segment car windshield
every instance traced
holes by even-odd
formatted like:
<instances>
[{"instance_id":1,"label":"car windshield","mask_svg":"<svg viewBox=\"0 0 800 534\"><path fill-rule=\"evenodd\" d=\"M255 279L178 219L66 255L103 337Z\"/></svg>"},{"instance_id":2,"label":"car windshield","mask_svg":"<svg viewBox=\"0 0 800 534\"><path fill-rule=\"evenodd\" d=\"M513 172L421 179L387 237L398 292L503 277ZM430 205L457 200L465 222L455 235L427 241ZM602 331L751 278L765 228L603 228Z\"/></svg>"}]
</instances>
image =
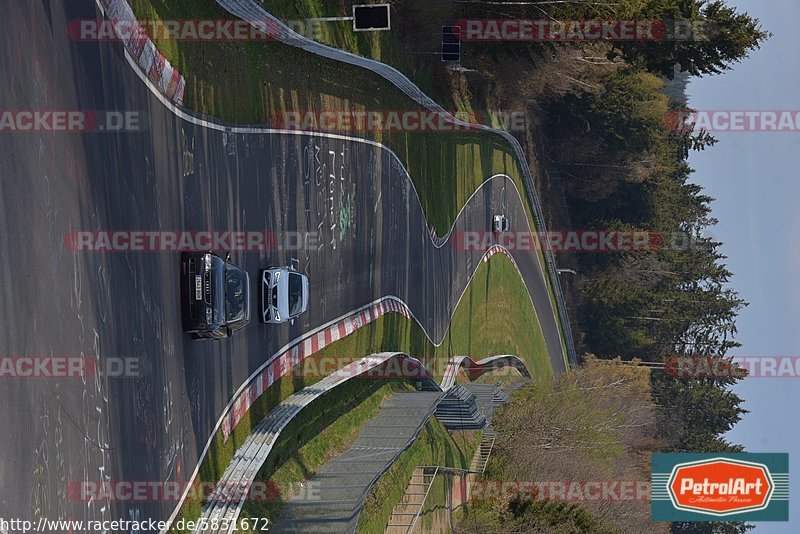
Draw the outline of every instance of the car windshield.
<instances>
[{"instance_id":1,"label":"car windshield","mask_svg":"<svg viewBox=\"0 0 800 534\"><path fill-rule=\"evenodd\" d=\"M246 312L246 274L242 271L238 269L232 269L226 268L226 318L228 323L236 322L245 318Z\"/></svg>"},{"instance_id":2,"label":"car windshield","mask_svg":"<svg viewBox=\"0 0 800 534\"><path fill-rule=\"evenodd\" d=\"M288 289L289 293L288 297L289 299L289 313L292 318L300 313L301 313L303 304L302 291L302 278L299 274L291 273L289 277Z\"/></svg>"}]
</instances>

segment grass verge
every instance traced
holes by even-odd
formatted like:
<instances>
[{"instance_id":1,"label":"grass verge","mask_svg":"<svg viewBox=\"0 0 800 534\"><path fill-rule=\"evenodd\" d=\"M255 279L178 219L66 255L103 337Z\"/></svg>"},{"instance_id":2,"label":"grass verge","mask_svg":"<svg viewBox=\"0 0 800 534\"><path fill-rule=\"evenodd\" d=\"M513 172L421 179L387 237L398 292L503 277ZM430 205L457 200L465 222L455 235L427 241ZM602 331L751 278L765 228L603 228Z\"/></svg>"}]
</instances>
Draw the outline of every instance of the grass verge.
<instances>
[{"instance_id":1,"label":"grass verge","mask_svg":"<svg viewBox=\"0 0 800 534\"><path fill-rule=\"evenodd\" d=\"M335 357L337 361L344 363L372 353L388 351L402 351L421 359L434 374L445 369L443 364L453 355L469 355L475 360L498 354L512 354L521 358L533 376L539 379L553 376L541 327L523 282L512 262L505 256L497 255L479 266L469 286L454 312L450 326L441 344L437 346L430 342L419 325L396 314L385 315L352 335L335 342L307 360L306 367L310 369L322 367L325 359Z\"/></svg>"},{"instance_id":2,"label":"grass verge","mask_svg":"<svg viewBox=\"0 0 800 534\"><path fill-rule=\"evenodd\" d=\"M187 77L186 107L227 122L269 124L286 111L413 110L421 107L381 77L364 70L343 65L276 42L198 42L160 40L155 42L163 54ZM467 353L476 358L499 353L517 354L525 360L535 377L551 374L541 330L520 278L506 258L489 262L494 267L477 276L453 318L453 325L441 346L433 347L419 327L397 316L386 317L341 342L350 344L328 347L327 354L352 355L353 359L380 350L401 350L427 359ZM396 153L412 177L429 223L443 236L449 229L465 201L487 177L501 172L510 176L524 192L519 165L506 142L498 136L481 132L436 133L430 132L363 132L364 136L382 142ZM261 418L288 396L320 378L294 378L280 380L254 404L226 443L219 432L200 470L200 480L218 480L235 452ZM130 0L137 17L144 19L230 18L212 1L198 3L193 0ZM188 502L181 514L186 517L199 517L200 502ZM525 202L531 227L535 228L529 205ZM460 102L459 109L467 109L468 103Z\"/></svg>"},{"instance_id":3,"label":"grass verge","mask_svg":"<svg viewBox=\"0 0 800 534\"><path fill-rule=\"evenodd\" d=\"M480 440L480 432L462 432L451 434L435 419L431 419L412 446L405 452L385 475L381 478L367 497L364 508L359 518L357 531L372 534L384 533L395 505L401 500L414 470L418 466L444 466L468 469L470 462ZM432 521L432 513L437 507L445 502L447 489L444 477L437 477L426 500L420 519L419 527L429 526Z\"/></svg>"},{"instance_id":4,"label":"grass verge","mask_svg":"<svg viewBox=\"0 0 800 534\"><path fill-rule=\"evenodd\" d=\"M488 262L481 264L465 294L455 311L451 325L443 343L437 347L432 344L418 325L397 314L386 315L348 336L333 343L301 364L307 368L322 369L326 360L334 357L338 363L355 360L371 353L387 351L401 351L420 357L435 370L441 366L431 365L434 358L448 358L453 355L468 354L477 359L496 354L515 354L522 358L533 376L540 380L550 377L552 373L539 323L522 281L510 260L503 256L495 256ZM220 479L235 453L263 417L291 394L317 382L323 377L318 374L304 372L302 367L280 379L256 400L226 441L221 431L217 432L199 471L199 481L215 481ZM197 519L203 510L200 501L188 501L183 505L178 518Z\"/></svg>"},{"instance_id":5,"label":"grass verge","mask_svg":"<svg viewBox=\"0 0 800 534\"><path fill-rule=\"evenodd\" d=\"M342 64L275 41L177 41L157 38L155 42L159 49L186 78L187 84L184 105L189 109L233 123L280 125L286 111L312 112L329 111L420 110L424 109L380 76L364 69ZM427 219L440 235L446 234L463 204L486 178L498 173L506 173L514 179L521 191L525 191L519 167L507 142L499 136L479 131L439 132L395 132L365 131L352 134L381 142L396 153L409 172L419 194ZM139 19L227 19L231 16L212 1L180 0L129 0Z\"/></svg>"},{"instance_id":6,"label":"grass verge","mask_svg":"<svg viewBox=\"0 0 800 534\"><path fill-rule=\"evenodd\" d=\"M453 20L458 12L450 0L442 0L432 3L427 0L405 0L402 9L393 9L390 31L366 32L355 32L351 21L333 21L319 22L307 20L312 18L349 16L352 3L341 0L320 2L316 0L266 0L263 4L265 9L297 32L319 42L391 65L410 78L429 95L447 109L458 104L454 99L454 95L442 92L442 87L447 87L449 73L438 55L441 45L441 21Z\"/></svg>"},{"instance_id":7,"label":"grass verge","mask_svg":"<svg viewBox=\"0 0 800 534\"><path fill-rule=\"evenodd\" d=\"M302 417L295 418L281 434L271 453L259 471L256 480L271 480L283 495L290 495L297 484L306 480L331 458L345 450L365 424L377 414L383 401L394 393L400 391L413 391L414 389L407 381L395 380L390 381L380 380L369 382L354 380L321 397L305 410ZM285 502L279 498L273 501L246 503L241 517L269 518L273 522L278 518Z\"/></svg>"},{"instance_id":8,"label":"grass verge","mask_svg":"<svg viewBox=\"0 0 800 534\"><path fill-rule=\"evenodd\" d=\"M157 47L187 79L185 104L189 109L233 123L272 124L287 111L309 111L420 110L420 106L383 78L366 70L332 61L278 42L184 41L156 39ZM510 176L527 200L520 166L506 141L499 136L483 132L362 132L354 134L381 142L394 151L409 173L417 191L428 223L442 236L448 232L462 206L486 178L501 173ZM329 44L392 64L421 84L430 68L409 63L395 37L403 31L357 34L343 24L325 25ZM231 16L212 0L129 0L139 19L227 19ZM286 19L341 14L342 6L299 0L274 0L265 4L265 8ZM428 14L437 9L445 10L429 20L446 20L448 6L434 7L426 0L412 0L404 9ZM442 96L431 93L447 108L456 90ZM456 98L458 111L471 111L470 104L462 98ZM524 200L529 226L536 229L530 204ZM544 274L552 297L551 279ZM412 27L425 27L424 18ZM436 87L448 87L440 79ZM422 87L427 91L433 90L423 82ZM541 253L539 259L543 269L545 264Z\"/></svg>"}]
</instances>

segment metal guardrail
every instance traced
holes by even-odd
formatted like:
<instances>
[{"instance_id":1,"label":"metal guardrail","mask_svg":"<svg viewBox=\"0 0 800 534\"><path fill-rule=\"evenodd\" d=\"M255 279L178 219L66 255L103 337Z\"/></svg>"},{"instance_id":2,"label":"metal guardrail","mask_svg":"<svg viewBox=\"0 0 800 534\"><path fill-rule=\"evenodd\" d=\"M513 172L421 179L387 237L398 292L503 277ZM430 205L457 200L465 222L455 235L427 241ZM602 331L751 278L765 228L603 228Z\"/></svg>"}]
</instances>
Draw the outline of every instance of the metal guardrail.
<instances>
[{"instance_id":1,"label":"metal guardrail","mask_svg":"<svg viewBox=\"0 0 800 534\"><path fill-rule=\"evenodd\" d=\"M493 449L495 441L497 436L496 433L484 433L478 449L478 454L476 468L475 470L483 474L488 463L489 458Z\"/></svg>"},{"instance_id":2,"label":"metal guardrail","mask_svg":"<svg viewBox=\"0 0 800 534\"><path fill-rule=\"evenodd\" d=\"M425 475L425 468L423 468L423 477L430 476L431 480L422 499L419 509L412 520L411 524L408 529L408 534L412 533L418 520L421 513L424 508L424 504L427 499L439 470L439 466L436 466L432 475Z\"/></svg>"},{"instance_id":3,"label":"metal guardrail","mask_svg":"<svg viewBox=\"0 0 800 534\"><path fill-rule=\"evenodd\" d=\"M317 55L355 66L367 69L381 76L403 92L417 103L440 114L455 125L467 126L500 136L510 144L520 165L529 201L533 209L536 228L542 232L546 230L545 220L530 168L520 143L514 136L507 132L484 125L468 123L457 118L445 110L408 78L396 69L384 63L357 55L319 43L298 34L268 12L254 0L216 0L220 6L232 14L247 21L256 28L285 44L296 47ZM548 250L544 254L547 270L556 299L558 319L566 342L566 351L571 365L577 366L577 356L562 288L561 287L553 252Z\"/></svg>"},{"instance_id":4,"label":"metal guardrail","mask_svg":"<svg viewBox=\"0 0 800 534\"><path fill-rule=\"evenodd\" d=\"M406 445L406 447L397 453L392 461L385 466L373 479L363 491L359 499L359 504L354 511L354 517L358 517L363 509L366 500L372 489L381 477L389 471L399 457L412 446L423 429L435 412L438 403L444 397L439 397L439 400L432 406L426 418L416 429L411 440ZM346 534L355 534L355 527L354 529Z\"/></svg>"},{"instance_id":5,"label":"metal guardrail","mask_svg":"<svg viewBox=\"0 0 800 534\"><path fill-rule=\"evenodd\" d=\"M497 431L486 427L483 432L481 439L469 469L438 466L417 466L408 487L412 486L416 470L422 470L422 477L427 476L426 471L434 470L432 478L420 503L397 503L391 517L414 515L411 524L389 523L386 530L387 534L392 528L406 528L406 534L411 534L424 507L428 495L436 476L439 472L462 475L462 477L471 474L480 475L484 473L498 435ZM398 506L413 506L417 509L416 513L404 512L396 512ZM512 391L530 383L530 380L524 379L514 383ZM509 398L505 395L499 403L507 403ZM411 495L407 487L404 497Z\"/></svg>"},{"instance_id":6,"label":"metal guardrail","mask_svg":"<svg viewBox=\"0 0 800 534\"><path fill-rule=\"evenodd\" d=\"M396 355L388 353L383 353L358 360L333 373L314 385L305 388L286 399L263 419L236 452L230 464L218 483L219 487L228 489L239 488L234 496L221 492L215 501L210 502L205 506L201 517L208 521L198 523L198 532L207 532L205 525L217 524L220 528L215 532L233 532L237 520L247 495L259 470L270 453L280 434L294 418L307 406L327 392L355 377L385 363ZM405 356L416 365L423 366L418 360Z\"/></svg>"},{"instance_id":7,"label":"metal guardrail","mask_svg":"<svg viewBox=\"0 0 800 534\"><path fill-rule=\"evenodd\" d=\"M496 355L476 361L468 356L458 356L451 358L445 371L440 386L443 391L447 391L455 385L458 372L462 367L468 372L481 373L505 367L513 367L517 369L523 377L530 379L531 376L523 361L516 356L512 355Z\"/></svg>"},{"instance_id":8,"label":"metal guardrail","mask_svg":"<svg viewBox=\"0 0 800 534\"><path fill-rule=\"evenodd\" d=\"M201 517L206 520L198 522L198 532L210 532L204 525L212 525L216 521L218 534L234 532L236 523L248 493L261 467L272 450L281 433L302 410L324 394L353 378L362 375L394 358L403 358L416 370L425 371L424 365L418 360L403 353L386 352L372 355L353 362L331 374L320 381L290 396L274 409L260 422L238 450L218 483L218 487L228 489L239 488L232 495L230 491L214 492L216 500L205 503ZM432 378L423 378L427 387L445 392L453 386L459 368L467 361L470 368L491 370L504 366L524 367L524 363L518 358L509 354L475 361L467 357L450 358L442 383L438 385ZM356 514L360 513L365 499L375 482L389 469L388 465L364 491ZM433 415L437 405L433 405L428 418ZM421 431L424 424L416 431Z\"/></svg>"}]
</instances>

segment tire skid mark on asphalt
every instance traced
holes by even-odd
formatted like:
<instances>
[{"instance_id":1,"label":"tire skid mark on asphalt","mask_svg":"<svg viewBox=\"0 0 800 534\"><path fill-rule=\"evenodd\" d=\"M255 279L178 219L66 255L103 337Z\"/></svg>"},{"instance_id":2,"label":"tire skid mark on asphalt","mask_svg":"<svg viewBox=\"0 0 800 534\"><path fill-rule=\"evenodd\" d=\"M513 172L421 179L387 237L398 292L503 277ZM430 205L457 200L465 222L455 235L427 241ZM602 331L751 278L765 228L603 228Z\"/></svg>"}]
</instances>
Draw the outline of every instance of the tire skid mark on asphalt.
<instances>
[{"instance_id":1,"label":"tire skid mark on asphalt","mask_svg":"<svg viewBox=\"0 0 800 534\"><path fill-rule=\"evenodd\" d=\"M84 400L86 400L88 391L92 391L92 398L96 414L97 434L94 440L90 439L88 432L85 433L84 448L86 452L86 461L84 465L84 471L82 480L92 480L90 470L92 452L99 460L97 471L100 480L105 481L111 480L111 476L107 471L107 466L111 465L110 441L110 415L107 380L101 373L96 373L87 381L91 388L84 388ZM95 357L99 358L102 353L100 334L93 328L93 341L92 346ZM110 503L106 501L98 504L95 514L99 513L101 519L105 519L110 516ZM84 427L88 430L90 422L89 417L88 402L83 411L86 417ZM91 500L87 505L87 519L93 518L91 505L95 504Z\"/></svg>"},{"instance_id":2,"label":"tire skid mark on asphalt","mask_svg":"<svg viewBox=\"0 0 800 534\"><path fill-rule=\"evenodd\" d=\"M34 451L34 467L33 472L34 476L33 493L33 513L35 518L46 517L49 511L48 502L51 491L48 483L52 480L50 459L50 431L53 431L53 452L54 460L52 469L56 470L59 483L54 490L59 513L62 509L62 503L65 499L66 477L64 470L64 457L61 447L63 440L63 424L61 418L60 404L56 403L57 412L53 417L53 423L48 411L50 403L42 403L42 412L38 419L41 424L42 432L42 438L40 444Z\"/></svg>"},{"instance_id":3,"label":"tire skid mark on asphalt","mask_svg":"<svg viewBox=\"0 0 800 534\"><path fill-rule=\"evenodd\" d=\"M101 396L102 404L108 405L109 401L108 392L108 388L103 388L104 383L103 380L103 376L99 373L95 373L92 378L95 392ZM101 354L100 341L100 335L97 330L93 328L93 352L96 357L99 358ZM84 387L86 384L84 381Z\"/></svg>"},{"instance_id":4,"label":"tire skid mark on asphalt","mask_svg":"<svg viewBox=\"0 0 800 534\"><path fill-rule=\"evenodd\" d=\"M128 270L128 278L133 284L134 289L138 289L138 279L136 275L137 274L131 261L131 255L126 254L122 257L126 263Z\"/></svg>"},{"instance_id":5,"label":"tire skid mark on asphalt","mask_svg":"<svg viewBox=\"0 0 800 534\"><path fill-rule=\"evenodd\" d=\"M352 314L343 316L306 334L300 341L295 340L273 355L237 390L220 420L224 419L223 430L233 428L238 421L240 415L249 408L240 405L242 401L251 401L253 397L252 386L259 381L258 375L278 362L282 364L289 354L293 355L304 345L302 340L312 339L337 322L344 322L348 334L386 312L383 301L393 299L401 308L389 311L401 311L406 317L413 318L422 328L429 340L438 346L444 338L444 332L439 342L433 339L423 324L400 298L393 296L386 296L361 308L355 312L355 319L352 319ZM521 193L508 175L498 174L486 180L479 190L470 197L470 201L485 187L494 186L494 180L502 180L501 184L511 183L516 194L522 203ZM466 278L463 290L454 305L445 301L452 321L452 315L468 290L477 268L466 273ZM484 263L495 254L502 253L509 257L519 273L519 269L511 253L501 246L495 245L480 256ZM323 347L321 342L310 350L303 349L303 358ZM472 213L462 210L458 217L470 220ZM380 309L380 313L370 314L372 308ZM528 290L531 305L535 308L535 304ZM448 241L452 233L448 231ZM226 419L233 416L232 422ZM266 389L271 383L261 388ZM444 246L445 241L438 246ZM444 300L443 295L438 295Z\"/></svg>"},{"instance_id":6,"label":"tire skid mark on asphalt","mask_svg":"<svg viewBox=\"0 0 800 534\"><path fill-rule=\"evenodd\" d=\"M49 257L51 261L50 265L52 273L55 274L59 271L58 267L60 263L59 258L61 250L63 246L63 240L56 237L57 233L55 229L58 213L57 208L52 205L52 194L50 178L51 174L45 173L42 178L43 197L45 210L45 218L47 222L48 232L47 241L49 248ZM40 160L42 155L43 143L40 147Z\"/></svg>"},{"instance_id":7,"label":"tire skid mark on asphalt","mask_svg":"<svg viewBox=\"0 0 800 534\"><path fill-rule=\"evenodd\" d=\"M72 480L98 480L105 481L110 479L106 468L110 463L110 444L108 440L110 421L108 407L108 389L99 373L91 377L81 376L81 411L77 421L67 413L66 415L83 438L81 454L83 458L82 467L82 476L71 477ZM87 500L83 509L83 519L95 519L108 517L109 503ZM71 499L67 491L69 481L63 479L57 490L57 517L67 517L67 501ZM98 332L93 328L93 354L100 354L100 337ZM60 401L58 407L58 421L60 421L62 410ZM84 345L83 332L79 337L80 345ZM82 350L79 356L87 357ZM58 400L59 392L53 397ZM96 466L96 472L91 466Z\"/></svg>"},{"instance_id":8,"label":"tire skid mark on asphalt","mask_svg":"<svg viewBox=\"0 0 800 534\"><path fill-rule=\"evenodd\" d=\"M109 431L108 389L100 377L88 378L82 375L81 380L63 381L59 379L43 378L31 396L32 412L25 415L26 432L33 436L30 453L32 462L24 469L33 476L28 487L25 480L7 481L5 499L15 490L28 494L33 514L36 518L53 517L70 519L75 507L69 496L69 484L71 480L102 478L108 465ZM64 235L57 231L61 226L71 229L72 221L60 221L70 216L59 209L58 199L65 193L76 193L85 201L86 170L77 163L72 143L55 145L56 133L37 132L24 141L31 149L30 179L40 178L33 190L42 194L31 198L43 203L43 227L37 235L24 235L24 239L41 237L43 241L36 247L48 256L41 266L45 273L52 271L49 279L63 284L69 299L68 318L48 315L41 325L34 317L31 344L37 344L39 330L51 328L53 323L66 319L77 321L77 328L72 328L76 341L76 348L61 347L56 351L49 347L35 347L39 355L65 355L64 351L84 357L88 348L87 327L89 299L84 299L84 286L94 275L94 270L80 268L83 262L73 253L71 274L65 254ZM2 95L13 98L24 93L27 108L45 110L51 109L50 95L65 93L47 74L54 71L50 40L38 40L38 47L11 46L5 51L18 59L11 62L9 91ZM28 12L21 13L17 3L11 3L7 19L12 21L17 33L24 35L36 34ZM105 503L90 502L79 506L79 512L89 518L108 511ZM98 332L94 329L93 356L100 356ZM86 205L86 213L92 218L96 217L97 206ZM78 413L70 414L67 405L78 406ZM106 274L99 269L97 275L102 285ZM13 103L2 98L8 108Z\"/></svg>"},{"instance_id":9,"label":"tire skid mark on asphalt","mask_svg":"<svg viewBox=\"0 0 800 534\"><path fill-rule=\"evenodd\" d=\"M218 422L214 432L221 427L225 441L256 399L267 390L290 369L334 341L334 331L339 336L335 339L340 339L376 320L387 313L398 313L420 325L428 338L434 345L440 346L444 339L444 334L438 342L432 339L419 319L405 302L397 296L389 295L380 298L352 312L313 330L288 344L268 359L258 370L253 373L232 398L225 412ZM508 257L519 273L519 269L511 253L501 245L493 245L481 257L484 264L495 254L502 254ZM462 293L450 310L450 323L457 307L469 289L472 280L477 272L477 268L469 276Z\"/></svg>"},{"instance_id":10,"label":"tire skid mark on asphalt","mask_svg":"<svg viewBox=\"0 0 800 534\"><path fill-rule=\"evenodd\" d=\"M191 136L191 143L188 143L185 128L181 127L180 144L181 156L180 163L182 176L186 178L195 174L194 164L195 136Z\"/></svg>"},{"instance_id":11,"label":"tire skid mark on asphalt","mask_svg":"<svg viewBox=\"0 0 800 534\"><path fill-rule=\"evenodd\" d=\"M191 372L189 381L187 384L187 392L189 399L189 408L192 421L199 420L201 415L201 397L199 379L199 375Z\"/></svg>"},{"instance_id":12,"label":"tire skid mark on asphalt","mask_svg":"<svg viewBox=\"0 0 800 534\"><path fill-rule=\"evenodd\" d=\"M137 422L137 426L140 443L146 450L151 452L155 450L157 442L157 426L154 415L155 411L155 403L153 399L153 385L150 373L145 373L135 378L135 387L134 404ZM136 350L138 355L143 355L147 353L141 338L136 337L135 341L137 345L140 345L140 350Z\"/></svg>"},{"instance_id":13,"label":"tire skid mark on asphalt","mask_svg":"<svg viewBox=\"0 0 800 534\"><path fill-rule=\"evenodd\" d=\"M123 48L123 54L133 71L148 88L153 95L171 112L179 118L205 128L230 133L255 133L278 134L290 136L300 136L319 135L329 139L338 139L356 143L368 144L387 152L391 155L392 169L406 178L406 187L401 189L401 199L407 203L409 199L410 190L414 190L418 202L419 196L408 173L395 153L390 149L375 141L342 135L313 133L294 130L283 130L259 127L229 126L196 116L184 109L180 108L163 96L147 77L143 74L127 51ZM252 379L260 371L256 371L236 392L218 420L213 432L200 455L200 459L188 481L195 480L200 463L207 452L214 434L220 428L220 424L230 410L236 398L245 390ZM447 242L455 224L447 235L433 243L437 248L443 246ZM495 177L488 178L478 187L473 195L478 193L481 189ZM169 519L174 519L181 505L177 505ZM397 231L397 223L392 221L392 231ZM235 151L235 147L231 148L228 142L228 152ZM430 336L423 325L423 331L430 340ZM462 211L467 207L468 201L462 206ZM461 296L468 290L468 284ZM423 220L423 225L427 226L427 222Z\"/></svg>"},{"instance_id":14,"label":"tire skid mark on asphalt","mask_svg":"<svg viewBox=\"0 0 800 534\"><path fill-rule=\"evenodd\" d=\"M309 174L302 165L302 161L308 161L303 156L303 151L307 145L302 146L297 143L292 143L288 150L284 150L280 153L288 153L288 168L296 171L299 177L302 173L303 187L303 193L302 195L303 205L304 227L309 230L314 228L312 205L311 183ZM304 246L304 271L308 272L312 264L312 260L319 252L321 245L314 251L311 246ZM259 139L265 139L266 136L259 136ZM300 162L300 168L297 167ZM283 173L282 170L279 175Z\"/></svg>"},{"instance_id":15,"label":"tire skid mark on asphalt","mask_svg":"<svg viewBox=\"0 0 800 534\"><path fill-rule=\"evenodd\" d=\"M374 282L375 260L375 244L376 240L375 235L375 231L374 227L370 227L370 233L369 242L370 252L369 281L369 285L370 289L374 289Z\"/></svg>"},{"instance_id":16,"label":"tire skid mark on asphalt","mask_svg":"<svg viewBox=\"0 0 800 534\"><path fill-rule=\"evenodd\" d=\"M163 435L170 437L167 448L162 455L163 463L168 469L166 476L169 479L179 455L183 450L183 442L182 444L183 435L179 433L170 432L173 421L173 408L172 393L173 385L171 380L166 380L164 391L163 422Z\"/></svg>"},{"instance_id":17,"label":"tire skid mark on asphalt","mask_svg":"<svg viewBox=\"0 0 800 534\"><path fill-rule=\"evenodd\" d=\"M110 284L105 274L105 268L102 263L98 265L97 274L98 285L102 290L99 292L94 292L93 296L97 301L96 309L99 309L100 318L101 322L105 324L108 316L105 299L105 295L110 293ZM95 329L95 335L98 335ZM97 353L96 356L100 357Z\"/></svg>"},{"instance_id":18,"label":"tire skid mark on asphalt","mask_svg":"<svg viewBox=\"0 0 800 534\"><path fill-rule=\"evenodd\" d=\"M141 301L145 314L149 321L150 325L150 330L147 331L152 334L158 342L162 342L164 337L163 331L164 320L165 322L163 311L156 303L151 294L147 291L141 291Z\"/></svg>"}]
</instances>

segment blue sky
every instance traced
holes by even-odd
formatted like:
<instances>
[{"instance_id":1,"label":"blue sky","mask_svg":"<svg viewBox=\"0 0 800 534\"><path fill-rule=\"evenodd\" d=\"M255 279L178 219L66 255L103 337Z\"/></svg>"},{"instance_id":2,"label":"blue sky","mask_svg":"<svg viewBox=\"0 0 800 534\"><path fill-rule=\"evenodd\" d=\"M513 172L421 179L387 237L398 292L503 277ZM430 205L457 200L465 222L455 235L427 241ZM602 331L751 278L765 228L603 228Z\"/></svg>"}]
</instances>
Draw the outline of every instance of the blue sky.
<instances>
[{"instance_id":1,"label":"blue sky","mask_svg":"<svg viewBox=\"0 0 800 534\"><path fill-rule=\"evenodd\" d=\"M714 147L691 156L690 163L696 170L694 177L714 199L713 213L720 221L712 234L723 243L729 268L735 275L732 285L751 305L742 312L737 324L742 347L732 353L739 356L800 356L800 241L795 233L800 227L800 132L768 133L760 132L714 133L720 142ZM800 0L728 0L728 4L761 20L763 27L773 33L773 37L727 74L693 80L689 86L689 106L699 110L747 110L770 109L800 110ZM790 523L757 523L756 533L800 533L800 385L800 378L750 378L742 381L735 389L750 411L728 436L731 441L743 444L751 452L788 452L790 456Z\"/></svg>"}]
</instances>

